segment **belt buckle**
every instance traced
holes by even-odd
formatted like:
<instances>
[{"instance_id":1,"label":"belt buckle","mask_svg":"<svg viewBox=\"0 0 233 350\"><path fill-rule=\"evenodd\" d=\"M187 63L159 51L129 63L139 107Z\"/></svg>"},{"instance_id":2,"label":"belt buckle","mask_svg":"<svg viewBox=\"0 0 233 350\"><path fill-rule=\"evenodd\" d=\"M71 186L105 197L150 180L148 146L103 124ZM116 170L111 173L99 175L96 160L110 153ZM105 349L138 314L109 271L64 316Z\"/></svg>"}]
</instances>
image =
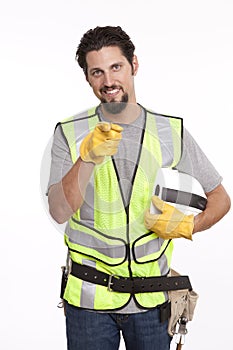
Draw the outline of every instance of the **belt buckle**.
<instances>
[{"instance_id":1,"label":"belt buckle","mask_svg":"<svg viewBox=\"0 0 233 350\"><path fill-rule=\"evenodd\" d=\"M112 278L115 277L119 277L117 275L111 274L109 277L108 282L107 289L109 292L113 292L112 291L111 285L113 285Z\"/></svg>"}]
</instances>

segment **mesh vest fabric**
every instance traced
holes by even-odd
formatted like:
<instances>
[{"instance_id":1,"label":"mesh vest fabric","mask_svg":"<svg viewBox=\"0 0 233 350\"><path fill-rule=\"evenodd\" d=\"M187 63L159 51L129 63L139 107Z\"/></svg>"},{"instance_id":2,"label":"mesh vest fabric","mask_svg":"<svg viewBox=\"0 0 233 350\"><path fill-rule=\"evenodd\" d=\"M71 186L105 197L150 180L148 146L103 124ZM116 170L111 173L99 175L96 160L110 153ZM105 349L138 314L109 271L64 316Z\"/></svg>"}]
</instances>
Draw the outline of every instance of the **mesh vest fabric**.
<instances>
[{"instance_id":1,"label":"mesh vest fabric","mask_svg":"<svg viewBox=\"0 0 233 350\"><path fill-rule=\"evenodd\" d=\"M132 181L132 188L129 205L125 206L123 200L116 167L113 157L106 157L104 163L96 166L87 188L83 205L69 220L65 234L65 242L69 249L71 259L78 263L88 265L106 273L126 277L147 277L165 275L169 270L173 247L173 242L160 239L156 234L147 230L144 225L144 212L150 206L151 198L158 169L162 167L174 167L181 158L182 119L161 115L145 110L145 124L143 129L140 150L135 175ZM106 287L83 281L70 274L64 296L69 303L79 307L97 310L115 310L124 307L130 299L130 294L110 292ZM79 148L83 138L92 130L99 121L97 109L92 109L79 115L68 119L62 122L61 126L68 143L73 163L75 163L79 155ZM160 292L152 293L139 293L135 295L136 302L144 308L152 308L166 300L166 293Z\"/></svg>"}]
</instances>

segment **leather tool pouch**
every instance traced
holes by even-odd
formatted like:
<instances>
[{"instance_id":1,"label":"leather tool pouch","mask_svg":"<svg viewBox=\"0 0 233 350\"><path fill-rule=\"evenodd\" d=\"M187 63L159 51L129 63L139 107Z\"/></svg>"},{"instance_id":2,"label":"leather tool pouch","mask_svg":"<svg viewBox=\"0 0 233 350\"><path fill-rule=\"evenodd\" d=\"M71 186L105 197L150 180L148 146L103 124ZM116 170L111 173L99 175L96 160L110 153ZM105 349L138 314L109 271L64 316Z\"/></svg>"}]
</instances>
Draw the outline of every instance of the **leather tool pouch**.
<instances>
[{"instance_id":1,"label":"leather tool pouch","mask_svg":"<svg viewBox=\"0 0 233 350\"><path fill-rule=\"evenodd\" d=\"M195 291L186 289L187 290L184 290L168 291L168 294L171 306L171 315L169 321L168 328L168 332L170 336L173 336L175 332L176 325L181 316L182 316L186 317L190 322L193 318L194 310L196 306L198 295ZM171 269L170 274L172 276L178 276L179 274L175 271Z\"/></svg>"}]
</instances>

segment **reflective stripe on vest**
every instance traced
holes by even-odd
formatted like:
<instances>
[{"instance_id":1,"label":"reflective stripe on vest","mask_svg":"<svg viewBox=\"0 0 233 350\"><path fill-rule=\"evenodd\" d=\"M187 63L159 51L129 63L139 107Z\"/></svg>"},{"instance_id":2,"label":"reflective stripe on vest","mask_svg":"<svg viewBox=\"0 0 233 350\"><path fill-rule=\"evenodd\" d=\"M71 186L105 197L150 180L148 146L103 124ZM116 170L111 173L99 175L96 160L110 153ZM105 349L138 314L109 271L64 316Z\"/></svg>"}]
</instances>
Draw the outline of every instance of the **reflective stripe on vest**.
<instances>
[{"instance_id":1,"label":"reflective stripe on vest","mask_svg":"<svg viewBox=\"0 0 233 350\"><path fill-rule=\"evenodd\" d=\"M106 157L105 162L96 166L87 188L83 205L70 219L66 229L65 240L71 252L71 258L79 263L84 263L88 261L95 262L96 268L111 274L112 273L123 276L152 276L166 274L169 268L173 246L169 241L163 240L147 230L144 225L144 209L149 208L157 170L161 167L174 167L180 159L181 153L182 119L163 116L146 111L146 120L140 154L134 179L129 207L125 207L121 194L121 190L118 180L117 171L114 161L111 157ZM77 160L79 153L79 148L83 138L94 128L99 119L98 114L93 109L76 118L72 118L60 124L68 142L73 163ZM78 281L76 277L71 276L65 295L74 305L83 307L82 281ZM102 286L96 286L94 299L89 304L95 304L95 309L108 309L109 303L108 297ZM158 298L149 298L147 293L135 296L141 305L149 308L163 301L167 297L162 293L156 293ZM129 300L124 296L115 297L113 309L121 307ZM102 293L101 303L97 297L98 291ZM89 297L85 296L85 305ZM111 192L105 190L110 188Z\"/></svg>"}]
</instances>

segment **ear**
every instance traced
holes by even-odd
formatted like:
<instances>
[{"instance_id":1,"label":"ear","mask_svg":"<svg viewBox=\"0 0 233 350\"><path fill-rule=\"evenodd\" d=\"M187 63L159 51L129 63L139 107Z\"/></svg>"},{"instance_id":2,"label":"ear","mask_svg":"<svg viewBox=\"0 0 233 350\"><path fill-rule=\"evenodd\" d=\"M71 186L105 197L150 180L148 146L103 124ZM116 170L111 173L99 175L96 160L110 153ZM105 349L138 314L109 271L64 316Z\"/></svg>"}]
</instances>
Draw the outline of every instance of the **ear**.
<instances>
[{"instance_id":1,"label":"ear","mask_svg":"<svg viewBox=\"0 0 233 350\"><path fill-rule=\"evenodd\" d=\"M136 55L134 55L133 58L132 62L133 68L133 74L135 77L138 71L139 65L138 60Z\"/></svg>"}]
</instances>

